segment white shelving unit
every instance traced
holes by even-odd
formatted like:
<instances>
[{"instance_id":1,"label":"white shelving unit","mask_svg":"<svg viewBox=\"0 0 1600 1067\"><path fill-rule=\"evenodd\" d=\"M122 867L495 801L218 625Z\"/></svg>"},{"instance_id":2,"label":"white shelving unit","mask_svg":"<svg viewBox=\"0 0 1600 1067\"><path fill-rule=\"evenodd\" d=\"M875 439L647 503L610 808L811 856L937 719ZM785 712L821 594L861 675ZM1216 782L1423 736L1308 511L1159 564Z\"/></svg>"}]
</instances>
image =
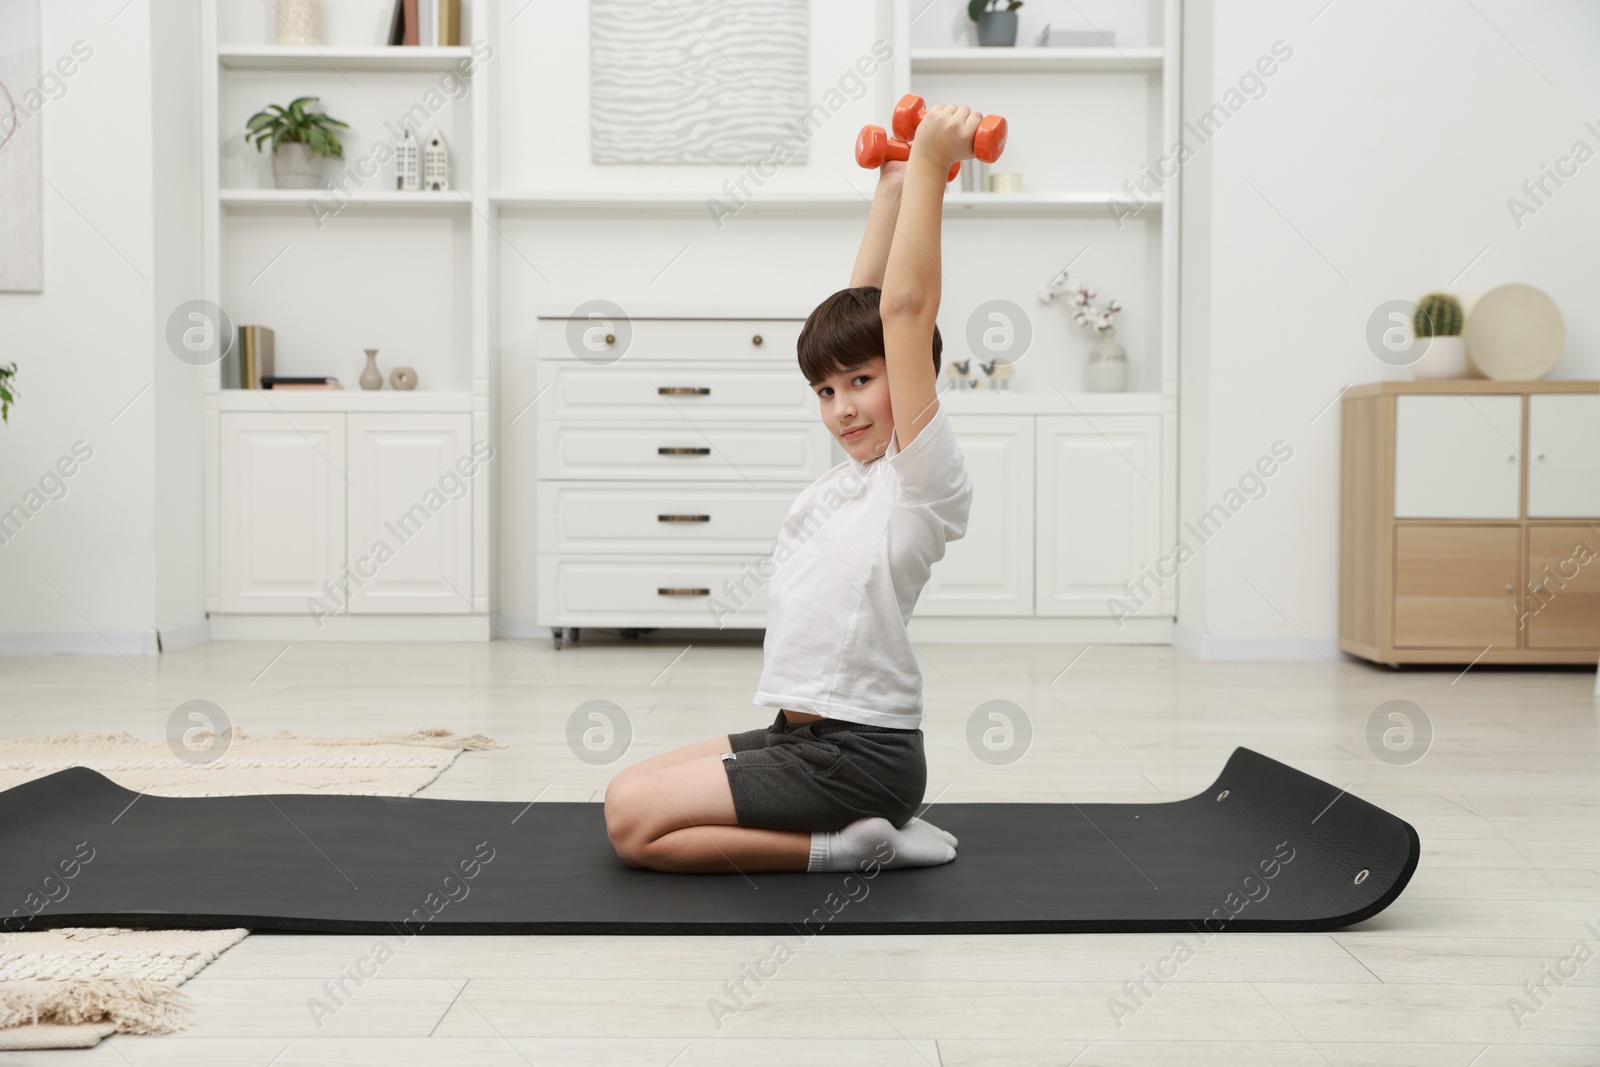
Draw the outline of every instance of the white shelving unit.
<instances>
[{"instance_id":1,"label":"white shelving unit","mask_svg":"<svg viewBox=\"0 0 1600 1067\"><path fill-rule=\"evenodd\" d=\"M1087 47L1065 48L1027 47L997 48L915 49L911 56L911 71L914 75L936 73L1027 73L1119 72L1162 72L1165 50L1158 47Z\"/></svg>"},{"instance_id":2,"label":"white shelving unit","mask_svg":"<svg viewBox=\"0 0 1600 1067\"><path fill-rule=\"evenodd\" d=\"M519 274L539 256L534 225L658 219L670 228L704 217L715 188L685 190L667 182L616 189L558 180L552 189L527 187L543 174L526 147L553 134L528 125L539 110L528 101L561 89L524 76L530 37L501 45L513 9L497 0L466 0L460 48L267 45L269 19L248 0L202 0L206 251L205 295L242 322L263 322L278 329L279 374L337 373L347 393L255 395L221 388L218 367L207 370L208 607L217 608L218 426L222 414L287 417L395 413L470 415L471 440L498 443L500 363L526 354L526 321L509 313L527 297L500 279L500 261ZM1141 373L1127 395L1033 390L1029 397L971 394L953 399L968 413L1135 415L1161 419L1161 531L1164 545L1176 534L1178 175L1139 201L1131 225L1112 226L1112 209L1128 195L1115 186L1179 139L1181 0L1158 0L1132 19L1151 18L1148 44L1105 48L961 48L920 46L929 25L914 34L912 0L875 0L876 33L895 49L872 88L880 105L917 91L936 101L951 98L1021 102L1047 137L1022 143L1014 121L1011 157L1034 153L1025 193L946 192L946 217L971 241L991 219L997 227L1080 227L1125 275L1143 270L1142 292L1116 292L1133 311ZM467 93L428 116L447 130L457 188L445 193L402 192L383 186L393 168L338 192L272 189L269 159L243 143L243 119L266 103L320 93L328 112L353 123L346 139L346 159L360 158L383 123L428 98L427 90L487 48L496 59L477 63ZM738 212L772 226L793 219L846 227L867 216L869 177L844 188L801 175L802 181L764 189ZM499 503L490 481L473 496L470 617L445 625L369 631L492 637ZM1086 93L1119 135L1117 164L1095 170L1067 146L1078 131L1068 123L1046 129L1031 105L1054 94L1081 105ZM416 394L356 390L361 348L375 346L384 369L412 361L423 379ZM353 324L398 323L397 344L369 344ZM578 151L582 126L568 121L555 150ZM550 32L581 34L582 20L562 10ZM318 220L308 204L314 197L338 206L336 217ZM405 343L425 345L429 364L402 357ZM316 329L297 329L293 322L306 307ZM1020 289L1011 299L1037 308L1031 291ZM512 340L502 347L502 321Z\"/></svg>"},{"instance_id":3,"label":"white shelving unit","mask_svg":"<svg viewBox=\"0 0 1600 1067\"><path fill-rule=\"evenodd\" d=\"M217 58L221 68L229 70L331 70L444 71L471 54L468 46L430 47L403 47L375 46L366 47L251 45L218 45Z\"/></svg>"},{"instance_id":4,"label":"white shelving unit","mask_svg":"<svg viewBox=\"0 0 1600 1067\"><path fill-rule=\"evenodd\" d=\"M236 516L222 514L224 425L283 426L334 462L310 428L332 419L348 421L349 441L391 464L436 443L447 463L465 442L494 442L490 401L494 374L490 325L494 277L485 175L490 173L489 128L494 65L474 62L473 46L496 21L492 2L466 3L462 47L292 46L265 43L272 14L242 0L204 0L202 7L202 105L206 240L204 295L239 322L261 322L275 329L277 374L335 374L346 388L338 392L223 390L219 365L206 368L207 600L214 635L240 637L294 636L305 630L308 616L222 612L223 602L241 600L233 586L225 590L219 557L224 526L236 526ZM272 188L269 158L244 142L244 118L269 103L320 93L325 111L352 123L343 138L347 163L367 153L382 120L413 110L422 129L447 128L455 188L442 193L388 189L393 164L376 167L374 177L325 191ZM454 547L435 589L391 598L398 608L326 619L322 625L343 636L489 639L492 635L493 479L480 477L473 486L469 536L452 517L448 543L471 539L465 570ZM401 478L375 470L368 482L348 477L362 459L341 447L332 486L348 495L349 554L356 553L361 525L354 511ZM416 391L361 391L357 382L364 347L379 347L383 372L405 363L417 367L421 381ZM441 79L471 64L470 91L432 110Z\"/></svg>"}]
</instances>

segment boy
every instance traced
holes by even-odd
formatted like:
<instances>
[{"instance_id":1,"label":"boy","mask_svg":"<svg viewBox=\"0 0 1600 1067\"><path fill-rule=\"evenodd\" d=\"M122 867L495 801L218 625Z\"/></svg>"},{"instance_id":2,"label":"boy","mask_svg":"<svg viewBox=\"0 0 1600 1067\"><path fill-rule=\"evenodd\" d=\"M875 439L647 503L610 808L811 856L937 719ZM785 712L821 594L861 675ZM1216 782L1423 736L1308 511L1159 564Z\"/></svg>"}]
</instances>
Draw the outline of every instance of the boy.
<instances>
[{"instance_id":1,"label":"boy","mask_svg":"<svg viewBox=\"0 0 1600 1067\"><path fill-rule=\"evenodd\" d=\"M904 624L945 544L964 536L973 491L958 445L935 395L942 343L935 322L940 300L940 233L946 176L952 162L973 157L972 141L982 114L943 104L927 110L905 163L885 162L849 289L833 294L810 315L798 341L800 366L820 400L822 417L850 457L801 492L784 525L800 544L771 578L763 669L754 704L779 708L772 726L704 740L643 761L619 773L606 788L607 833L619 857L630 866L682 872L844 871L872 861L886 867L935 865L955 859L955 837L914 816L927 784L922 731L922 676Z\"/></svg>"}]
</instances>

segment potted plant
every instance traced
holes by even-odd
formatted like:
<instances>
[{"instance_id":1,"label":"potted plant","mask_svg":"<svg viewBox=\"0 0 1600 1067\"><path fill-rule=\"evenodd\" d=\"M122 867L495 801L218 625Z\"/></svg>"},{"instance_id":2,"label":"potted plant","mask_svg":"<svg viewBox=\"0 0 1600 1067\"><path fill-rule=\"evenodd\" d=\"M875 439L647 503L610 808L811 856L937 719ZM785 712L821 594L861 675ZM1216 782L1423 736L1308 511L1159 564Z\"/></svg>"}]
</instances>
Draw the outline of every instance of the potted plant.
<instances>
[{"instance_id":1,"label":"potted plant","mask_svg":"<svg viewBox=\"0 0 1600 1067\"><path fill-rule=\"evenodd\" d=\"M1460 378L1466 376L1468 367L1465 345L1461 335L1464 318L1461 304L1455 296L1440 291L1424 295L1417 305L1412 318L1413 331L1418 355L1411 365L1414 379Z\"/></svg>"},{"instance_id":2,"label":"potted plant","mask_svg":"<svg viewBox=\"0 0 1600 1067\"><path fill-rule=\"evenodd\" d=\"M343 149L334 128L349 128L347 124L320 112L307 110L307 105L318 102L319 97L300 97L285 108L273 104L251 117L247 123L246 141L254 140L259 153L269 138L274 149L273 166L276 187L281 188L319 188L321 184L321 157L343 157Z\"/></svg>"},{"instance_id":3,"label":"potted plant","mask_svg":"<svg viewBox=\"0 0 1600 1067\"><path fill-rule=\"evenodd\" d=\"M9 422L9 408L15 402L16 392L13 381L17 371L17 366L15 362L8 365L0 365L0 421Z\"/></svg>"},{"instance_id":4,"label":"potted plant","mask_svg":"<svg viewBox=\"0 0 1600 1067\"><path fill-rule=\"evenodd\" d=\"M1023 0L969 0L968 7L969 18L977 24L979 46L1015 46L1018 27L1018 17L1014 12L1023 5Z\"/></svg>"}]
</instances>

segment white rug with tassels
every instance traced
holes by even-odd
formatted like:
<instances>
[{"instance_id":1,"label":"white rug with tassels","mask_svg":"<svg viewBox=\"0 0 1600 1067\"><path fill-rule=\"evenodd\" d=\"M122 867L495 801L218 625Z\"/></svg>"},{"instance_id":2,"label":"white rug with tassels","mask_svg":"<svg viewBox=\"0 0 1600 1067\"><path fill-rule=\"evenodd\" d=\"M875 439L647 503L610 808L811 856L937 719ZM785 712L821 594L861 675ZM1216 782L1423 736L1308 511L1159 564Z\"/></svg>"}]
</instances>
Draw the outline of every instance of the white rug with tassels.
<instances>
[{"instance_id":1,"label":"white rug with tassels","mask_svg":"<svg viewBox=\"0 0 1600 1067\"><path fill-rule=\"evenodd\" d=\"M147 741L125 734L68 735L0 742L0 790L73 766L88 766L127 788L153 795L177 797L287 793L313 793L410 796L429 784L464 751L507 747L481 734L461 737L441 728L367 737L306 737L284 731L265 738L252 738L236 727L215 737L204 733L188 739L223 747L223 756L208 764L178 760L165 741ZM114 1032L161 1034L186 1028L189 1003L179 986L248 934L248 930L155 930L112 928L67 928L0 935L0 1051L91 1046Z\"/></svg>"}]
</instances>

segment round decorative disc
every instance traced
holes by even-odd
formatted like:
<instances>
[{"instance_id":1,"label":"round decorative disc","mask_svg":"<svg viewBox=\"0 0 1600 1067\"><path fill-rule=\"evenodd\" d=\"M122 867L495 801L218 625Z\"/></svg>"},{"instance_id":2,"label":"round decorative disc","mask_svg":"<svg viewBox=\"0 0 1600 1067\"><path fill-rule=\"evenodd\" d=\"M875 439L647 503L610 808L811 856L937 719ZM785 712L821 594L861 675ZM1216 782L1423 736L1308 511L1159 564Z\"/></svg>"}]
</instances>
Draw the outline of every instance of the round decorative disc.
<instances>
[{"instance_id":1,"label":"round decorative disc","mask_svg":"<svg viewBox=\"0 0 1600 1067\"><path fill-rule=\"evenodd\" d=\"M1564 345L1564 321L1555 303L1542 290L1520 283L1511 283L1491 289L1476 300L1466 318L1463 336L1470 361L1489 379L1519 381L1536 380L1547 374L1559 359Z\"/></svg>"}]
</instances>

